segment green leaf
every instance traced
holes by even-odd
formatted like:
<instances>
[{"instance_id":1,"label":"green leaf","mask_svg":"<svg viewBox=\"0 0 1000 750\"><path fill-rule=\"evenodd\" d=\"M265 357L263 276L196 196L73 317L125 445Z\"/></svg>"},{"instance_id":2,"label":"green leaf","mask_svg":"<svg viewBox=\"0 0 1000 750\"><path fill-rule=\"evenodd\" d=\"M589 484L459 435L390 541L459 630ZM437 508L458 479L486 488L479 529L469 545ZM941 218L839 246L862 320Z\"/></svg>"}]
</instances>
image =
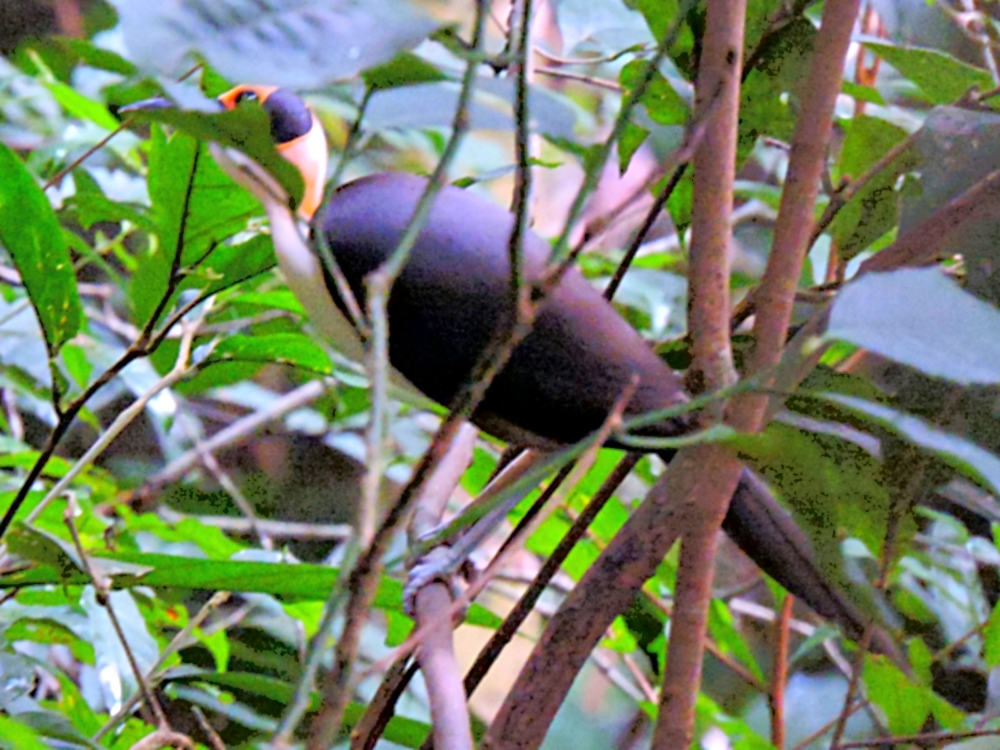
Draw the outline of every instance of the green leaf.
<instances>
[{"instance_id":1,"label":"green leaf","mask_svg":"<svg viewBox=\"0 0 1000 750\"><path fill-rule=\"evenodd\" d=\"M994 605L994 607L986 624L984 632L984 638L983 657L988 667L992 668L1000 664L1000 604Z\"/></svg>"},{"instance_id":2,"label":"green leaf","mask_svg":"<svg viewBox=\"0 0 1000 750\"><path fill-rule=\"evenodd\" d=\"M89 121L108 131L114 131L121 125L102 103L91 100L71 87L63 83L54 81L45 84L56 100L63 108L69 114L80 119Z\"/></svg>"},{"instance_id":3,"label":"green leaf","mask_svg":"<svg viewBox=\"0 0 1000 750\"><path fill-rule=\"evenodd\" d=\"M266 272L274 267L276 263L271 235L259 234L240 244L224 245L215 248L205 259L186 273L185 279L179 286L179 290L200 289L202 296L216 293ZM248 294L239 296L239 301L246 302ZM300 304L296 310L301 313L302 309Z\"/></svg>"},{"instance_id":4,"label":"green leaf","mask_svg":"<svg viewBox=\"0 0 1000 750\"><path fill-rule=\"evenodd\" d=\"M72 344L68 344L62 350L61 355L66 368L74 380L81 389L85 389L88 385L93 366L87 358L86 353L82 347Z\"/></svg>"},{"instance_id":5,"label":"green leaf","mask_svg":"<svg viewBox=\"0 0 1000 750\"><path fill-rule=\"evenodd\" d=\"M873 87L861 85L850 81L842 81L842 92L860 102L876 104L881 106L885 106L885 101L880 92Z\"/></svg>"},{"instance_id":6,"label":"green leaf","mask_svg":"<svg viewBox=\"0 0 1000 750\"><path fill-rule=\"evenodd\" d=\"M304 190L302 176L296 167L278 153L272 137L270 117L259 104L248 103L230 111L209 112L171 108L138 109L131 114L137 119L171 125L200 141L237 149L262 165L285 189L296 205L301 200ZM232 185L231 181L217 168L210 180L206 178L205 189L215 189L221 183ZM215 200L223 196L212 195L210 199Z\"/></svg>"},{"instance_id":7,"label":"green leaf","mask_svg":"<svg viewBox=\"0 0 1000 750\"><path fill-rule=\"evenodd\" d=\"M619 139L618 144L619 170L623 175L627 170L632 157L649 135L649 131L628 121L625 126Z\"/></svg>"},{"instance_id":8,"label":"green leaf","mask_svg":"<svg viewBox=\"0 0 1000 750\"><path fill-rule=\"evenodd\" d=\"M917 369L929 375L964 384L983 383L1000 383L1000 312L965 291L936 269L903 269L887 273L869 273L844 287L833 303L825 339L846 341Z\"/></svg>"},{"instance_id":9,"label":"green leaf","mask_svg":"<svg viewBox=\"0 0 1000 750\"><path fill-rule=\"evenodd\" d=\"M217 346L212 356L221 360L230 359L290 365L329 375L332 370L332 365L326 351L309 336L296 333L283 333L261 336L233 336L225 339Z\"/></svg>"},{"instance_id":10,"label":"green leaf","mask_svg":"<svg viewBox=\"0 0 1000 750\"><path fill-rule=\"evenodd\" d=\"M72 174L76 190L67 202L74 211L79 222L88 231L95 223L106 221L114 222L127 221L149 232L154 232L156 227L146 214L145 207L110 200L102 191L94 178L84 168L77 168Z\"/></svg>"},{"instance_id":11,"label":"green leaf","mask_svg":"<svg viewBox=\"0 0 1000 750\"><path fill-rule=\"evenodd\" d=\"M676 186L667 201L667 208L674 223L679 231L683 231L690 224L693 204L693 183L691 170L687 170ZM656 186L655 193L663 189L663 185L670 177L665 177L663 183Z\"/></svg>"},{"instance_id":12,"label":"green leaf","mask_svg":"<svg viewBox=\"0 0 1000 750\"><path fill-rule=\"evenodd\" d=\"M781 497L812 540L822 569L836 580L846 582L841 551L841 541L846 534L859 538L873 554L878 555L885 541L889 508L889 492L881 485L881 470L874 458L856 445L829 435L810 433L773 421L762 434L738 434L730 441L740 457L765 478Z\"/></svg>"},{"instance_id":13,"label":"green leaf","mask_svg":"<svg viewBox=\"0 0 1000 750\"><path fill-rule=\"evenodd\" d=\"M56 707L72 723L73 727L85 737L90 737L100 730L102 724L88 704L83 698L75 682L66 674L61 671L53 670L55 676L59 681L61 694Z\"/></svg>"},{"instance_id":14,"label":"green leaf","mask_svg":"<svg viewBox=\"0 0 1000 750\"><path fill-rule=\"evenodd\" d=\"M661 125L681 125L687 122L690 112L688 104L659 71L654 71L653 76L640 100L652 120ZM620 76L620 82L625 92L631 92L645 74L648 63L644 60L634 60L623 67Z\"/></svg>"},{"instance_id":15,"label":"green leaf","mask_svg":"<svg viewBox=\"0 0 1000 750\"><path fill-rule=\"evenodd\" d=\"M894 664L884 656L868 655L865 661L863 676L869 700L876 704L884 713L888 721L890 732L899 735L910 735L919 732L931 709L931 691L914 683Z\"/></svg>"},{"instance_id":16,"label":"green leaf","mask_svg":"<svg viewBox=\"0 0 1000 750\"><path fill-rule=\"evenodd\" d=\"M768 136L789 143L795 126L796 114L789 97L798 95L807 80L816 33L816 27L806 18L798 17L775 34L771 34L758 50L755 59L750 62L752 66L741 88L739 151L741 160L748 155L759 137Z\"/></svg>"},{"instance_id":17,"label":"green leaf","mask_svg":"<svg viewBox=\"0 0 1000 750\"><path fill-rule=\"evenodd\" d=\"M219 629L212 633L208 634L200 628L194 630L194 635L198 640L212 655L215 662L215 669L217 673L224 673L227 671L230 654L230 645L228 636L225 629Z\"/></svg>"},{"instance_id":18,"label":"green leaf","mask_svg":"<svg viewBox=\"0 0 1000 750\"><path fill-rule=\"evenodd\" d=\"M250 81L300 88L320 88L338 79L352 78L360 71L391 59L400 51L416 46L437 25L413 4L399 0L373 0L332 3L325 0L221 0L208 4L194 0L178 0L170 3L111 0L120 15L120 27L133 60L143 70L173 76L189 65L191 54L203 55L217 72L232 81ZM282 65L273 64L278 55Z\"/></svg>"},{"instance_id":19,"label":"green leaf","mask_svg":"<svg viewBox=\"0 0 1000 750\"><path fill-rule=\"evenodd\" d=\"M0 241L10 254L26 288L43 330L50 357L54 357L64 343L76 335L79 329L82 313L72 262L57 219L47 198L12 150L0 142Z\"/></svg>"},{"instance_id":20,"label":"green leaf","mask_svg":"<svg viewBox=\"0 0 1000 750\"><path fill-rule=\"evenodd\" d=\"M9 750L48 750L48 745L30 728L10 717L0 714L0 747Z\"/></svg>"},{"instance_id":21,"label":"green leaf","mask_svg":"<svg viewBox=\"0 0 1000 750\"><path fill-rule=\"evenodd\" d=\"M153 128L149 173L149 188L155 222L158 228L158 240L144 258L132 280L130 297L136 321L144 326L167 291L172 272L189 274L215 253L228 264L240 251L220 251L217 245L246 227L248 220L260 211L255 199L231 180L208 155L207 148L189 135L176 133L168 139L160 128ZM243 248L254 252L253 258L259 259L269 245L266 240L255 240L253 245ZM190 282L178 286L192 287Z\"/></svg>"},{"instance_id":22,"label":"green leaf","mask_svg":"<svg viewBox=\"0 0 1000 750\"><path fill-rule=\"evenodd\" d=\"M4 633L4 637L8 642L27 641L51 645L66 645L77 660L91 665L95 665L95 657L93 647L88 643L82 640L72 631L64 625L51 619L24 618L13 623Z\"/></svg>"},{"instance_id":23,"label":"green leaf","mask_svg":"<svg viewBox=\"0 0 1000 750\"><path fill-rule=\"evenodd\" d=\"M986 487L993 493L1000 493L1000 458L965 438L939 429L917 417L881 404L850 396L838 394L822 394L818 397L840 405L852 413L889 430L909 442L931 452L945 463Z\"/></svg>"},{"instance_id":24,"label":"green leaf","mask_svg":"<svg viewBox=\"0 0 1000 750\"><path fill-rule=\"evenodd\" d=\"M662 41L680 13L679 3L674 0L636 0L634 6L641 12L647 23L651 32L658 41Z\"/></svg>"},{"instance_id":25,"label":"green leaf","mask_svg":"<svg viewBox=\"0 0 1000 750\"><path fill-rule=\"evenodd\" d=\"M714 598L710 604L708 627L712 637L723 653L734 657L736 661L744 666L762 683L767 682L753 653L746 641L734 623L733 615L725 603Z\"/></svg>"},{"instance_id":26,"label":"green leaf","mask_svg":"<svg viewBox=\"0 0 1000 750\"><path fill-rule=\"evenodd\" d=\"M188 588L214 591L225 590L293 597L311 601L325 601L340 575L337 569L319 565L269 563L245 561L203 559L150 553L122 552L113 553L93 551L91 561L110 576L116 589L146 586L154 588ZM60 571L48 564L0 575L0 588L34 585L88 583L89 579L80 569ZM388 578L382 578L375 601L375 607L402 612L402 583ZM502 620L481 606L473 605L466 618L467 623L492 628L497 628Z\"/></svg>"},{"instance_id":27,"label":"green leaf","mask_svg":"<svg viewBox=\"0 0 1000 750\"><path fill-rule=\"evenodd\" d=\"M908 153L901 155L883 169L872 179L838 212L829 230L837 243L838 254L845 259L852 258L894 227L898 218L896 183L900 175L915 165L914 154ZM843 123L848 132L840 156L839 170L842 178L856 179L861 177L894 146L906 139L907 133L900 128L879 118L861 115Z\"/></svg>"},{"instance_id":28,"label":"green leaf","mask_svg":"<svg viewBox=\"0 0 1000 750\"><path fill-rule=\"evenodd\" d=\"M249 292L239 295L236 302L247 305L257 305L272 309L282 310L299 315L305 315L303 306L294 293L286 289L263 292Z\"/></svg>"},{"instance_id":29,"label":"green leaf","mask_svg":"<svg viewBox=\"0 0 1000 750\"><path fill-rule=\"evenodd\" d=\"M391 60L364 71L362 77L369 90L374 91L431 82L446 80L447 76L442 73L432 64L421 57L405 50Z\"/></svg>"},{"instance_id":30,"label":"green leaf","mask_svg":"<svg viewBox=\"0 0 1000 750\"><path fill-rule=\"evenodd\" d=\"M917 85L928 100L935 104L943 104L955 102L973 87L988 91L994 85L988 71L966 64L943 52L937 50L915 47L897 46L884 41L876 41L865 39L864 46L891 65L905 77Z\"/></svg>"}]
</instances>

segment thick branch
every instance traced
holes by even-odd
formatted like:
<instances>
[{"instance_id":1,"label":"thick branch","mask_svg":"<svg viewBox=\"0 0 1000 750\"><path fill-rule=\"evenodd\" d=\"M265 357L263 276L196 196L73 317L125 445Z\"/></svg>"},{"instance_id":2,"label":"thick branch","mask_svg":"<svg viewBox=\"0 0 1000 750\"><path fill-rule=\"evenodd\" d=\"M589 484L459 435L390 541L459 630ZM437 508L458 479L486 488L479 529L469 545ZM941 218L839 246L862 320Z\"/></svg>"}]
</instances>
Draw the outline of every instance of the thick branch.
<instances>
[{"instance_id":1,"label":"thick branch","mask_svg":"<svg viewBox=\"0 0 1000 750\"><path fill-rule=\"evenodd\" d=\"M696 99L696 117L711 108L703 142L694 156L694 201L692 219L689 322L698 390L718 390L735 382L729 331L731 214L735 171L745 0L709 3ZM686 750L692 744L697 696L699 691L718 533L742 469L737 459L725 448L705 444L686 451L685 461L676 461L669 471L679 486L683 534L666 668L661 688L660 707L652 745L653 750Z\"/></svg>"},{"instance_id":2,"label":"thick branch","mask_svg":"<svg viewBox=\"0 0 1000 750\"><path fill-rule=\"evenodd\" d=\"M825 3L820 31L817 36L811 71L803 93L801 111L792 140L788 171L782 195L772 248L761 285L756 294L757 316L754 330L755 345L751 360L751 372L758 373L776 364L784 346L798 282L814 225L815 207L822 171L826 160L834 106L841 87L844 61L861 0ZM747 396L734 415L734 421L741 429L756 429L763 417L768 402L765 395Z\"/></svg>"}]
</instances>

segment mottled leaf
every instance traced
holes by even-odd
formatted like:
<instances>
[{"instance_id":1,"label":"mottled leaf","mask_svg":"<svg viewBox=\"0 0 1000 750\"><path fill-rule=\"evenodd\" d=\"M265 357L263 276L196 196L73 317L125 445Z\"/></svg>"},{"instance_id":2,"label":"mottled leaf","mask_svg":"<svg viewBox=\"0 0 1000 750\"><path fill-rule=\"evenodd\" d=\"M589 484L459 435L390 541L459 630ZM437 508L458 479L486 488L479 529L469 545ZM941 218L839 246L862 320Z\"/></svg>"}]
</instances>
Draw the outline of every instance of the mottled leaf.
<instances>
[{"instance_id":1,"label":"mottled leaf","mask_svg":"<svg viewBox=\"0 0 1000 750\"><path fill-rule=\"evenodd\" d=\"M852 413L892 431L904 439L931 452L947 464L988 488L993 493L1000 494L1000 458L965 438L939 429L919 418L884 405L851 396L830 393L821 395L822 398L844 407Z\"/></svg>"},{"instance_id":2,"label":"mottled leaf","mask_svg":"<svg viewBox=\"0 0 1000 750\"><path fill-rule=\"evenodd\" d=\"M993 87L993 81L988 71L967 64L956 59L947 53L931 49L916 47L897 46L885 41L866 40L863 45L891 65L905 77L916 84L929 101L935 104L944 104L954 102L972 88L986 90Z\"/></svg>"},{"instance_id":3,"label":"mottled leaf","mask_svg":"<svg viewBox=\"0 0 1000 750\"><path fill-rule=\"evenodd\" d=\"M873 177L837 214L829 229L837 244L837 250L841 258L850 259L865 249L873 242L895 226L898 214L895 186L900 175L914 166L914 156L910 153L900 155ZM861 115L845 122L847 133L841 152L839 166L841 178L856 179L866 174L888 151L906 138L908 133L883 119Z\"/></svg>"}]
</instances>

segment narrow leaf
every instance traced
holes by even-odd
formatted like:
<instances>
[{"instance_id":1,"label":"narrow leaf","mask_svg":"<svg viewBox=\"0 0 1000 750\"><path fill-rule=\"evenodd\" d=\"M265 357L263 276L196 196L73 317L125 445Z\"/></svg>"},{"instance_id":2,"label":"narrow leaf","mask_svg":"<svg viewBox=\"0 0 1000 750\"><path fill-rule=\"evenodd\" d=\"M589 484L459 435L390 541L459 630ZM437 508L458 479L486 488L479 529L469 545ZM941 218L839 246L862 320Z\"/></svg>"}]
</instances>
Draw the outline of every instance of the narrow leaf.
<instances>
[{"instance_id":1,"label":"narrow leaf","mask_svg":"<svg viewBox=\"0 0 1000 750\"><path fill-rule=\"evenodd\" d=\"M0 142L0 241L11 255L24 284L42 327L50 357L55 356L63 344L78 333L82 312L73 266L55 214L45 195L12 150Z\"/></svg>"}]
</instances>

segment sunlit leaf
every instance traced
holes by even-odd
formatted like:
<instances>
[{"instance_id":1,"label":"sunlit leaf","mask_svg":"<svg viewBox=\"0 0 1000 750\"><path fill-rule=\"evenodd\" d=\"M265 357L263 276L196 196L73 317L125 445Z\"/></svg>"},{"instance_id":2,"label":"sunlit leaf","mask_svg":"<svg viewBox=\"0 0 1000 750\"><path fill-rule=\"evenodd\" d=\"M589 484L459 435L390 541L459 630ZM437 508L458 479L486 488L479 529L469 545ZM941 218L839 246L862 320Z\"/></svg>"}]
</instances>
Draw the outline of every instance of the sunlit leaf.
<instances>
[{"instance_id":1,"label":"sunlit leaf","mask_svg":"<svg viewBox=\"0 0 1000 750\"><path fill-rule=\"evenodd\" d=\"M916 684L885 656L867 655L865 662L863 676L868 698L883 711L888 721L890 731L899 735L909 735L919 732L931 708L931 691Z\"/></svg>"},{"instance_id":2,"label":"sunlit leaf","mask_svg":"<svg viewBox=\"0 0 1000 750\"><path fill-rule=\"evenodd\" d=\"M640 101L653 121L661 125L680 125L686 122L690 113L688 104L659 72L655 72ZM620 76L621 85L626 92L631 92L645 73L647 65L646 60L636 60L627 64L622 70Z\"/></svg>"},{"instance_id":3,"label":"sunlit leaf","mask_svg":"<svg viewBox=\"0 0 1000 750\"><path fill-rule=\"evenodd\" d=\"M232 336L221 341L212 354L213 359L246 361L289 365L321 373L329 374L332 370L330 359L326 352L314 339L302 334L289 333L258 336Z\"/></svg>"},{"instance_id":4,"label":"sunlit leaf","mask_svg":"<svg viewBox=\"0 0 1000 750\"><path fill-rule=\"evenodd\" d=\"M10 254L26 288L42 327L50 356L54 356L65 342L74 336L79 329L82 313L73 266L56 217L45 195L13 151L0 142L0 241Z\"/></svg>"},{"instance_id":5,"label":"sunlit leaf","mask_svg":"<svg viewBox=\"0 0 1000 750\"><path fill-rule=\"evenodd\" d=\"M214 591L227 590L295 597L306 600L326 600L339 575L338 569L320 565L302 564L297 565L227 560L214 560L148 553L119 552L115 554L102 553L91 558L99 565L106 559L115 587L190 588ZM87 583L88 579L82 571L60 571L46 564L0 576L0 588L26 585ZM402 583L383 577L374 606L402 611ZM481 606L475 605L469 611L466 622L495 629L501 620ZM114 573L114 563L123 563L142 568L140 574Z\"/></svg>"},{"instance_id":6,"label":"sunlit leaf","mask_svg":"<svg viewBox=\"0 0 1000 750\"><path fill-rule=\"evenodd\" d=\"M0 715L0 747L10 750L46 750L50 747L29 727L9 716Z\"/></svg>"}]
</instances>

